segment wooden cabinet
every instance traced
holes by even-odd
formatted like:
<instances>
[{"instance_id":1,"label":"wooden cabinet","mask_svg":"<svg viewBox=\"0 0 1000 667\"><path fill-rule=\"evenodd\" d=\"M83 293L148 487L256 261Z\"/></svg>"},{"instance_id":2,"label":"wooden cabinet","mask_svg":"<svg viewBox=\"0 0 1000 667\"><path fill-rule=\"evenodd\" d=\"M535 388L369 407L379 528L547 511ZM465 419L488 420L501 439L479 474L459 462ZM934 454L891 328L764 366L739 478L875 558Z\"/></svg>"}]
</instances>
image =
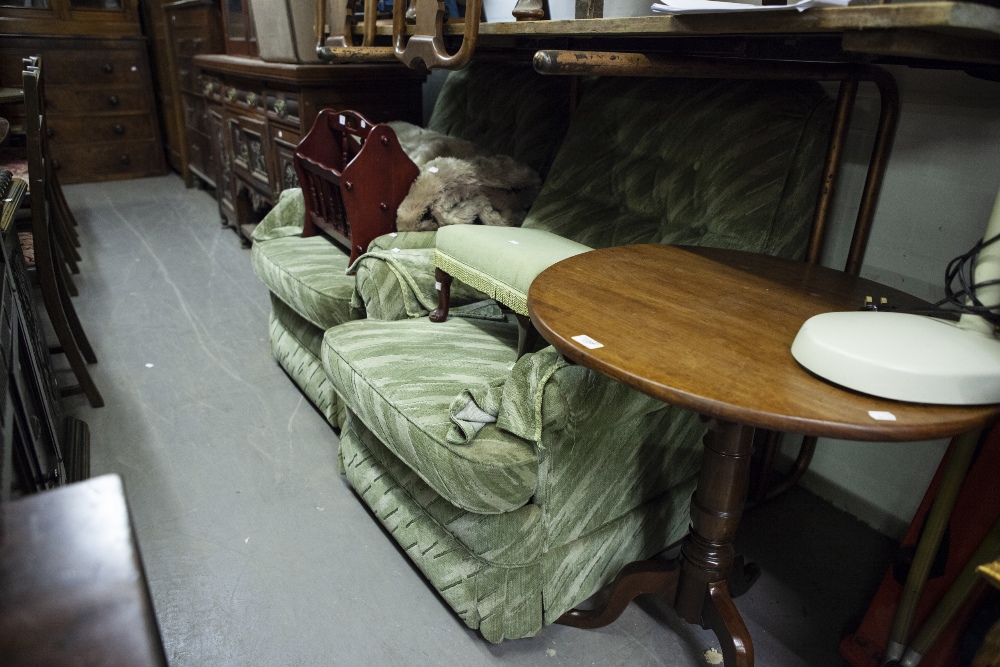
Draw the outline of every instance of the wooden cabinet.
<instances>
[{"instance_id":1,"label":"wooden cabinet","mask_svg":"<svg viewBox=\"0 0 1000 667\"><path fill-rule=\"evenodd\" d=\"M422 115L421 88L425 75L396 64L344 65L305 65L268 63L255 59L224 55L195 56L194 62L200 74L208 140L214 172L203 176L192 164L191 171L216 188L223 224L234 228L247 244L254 226L273 205L281 191L298 185L292 160L296 144L310 128L319 110L328 108L356 110L375 122L398 119L419 123ZM201 123L201 118L192 118L191 123Z\"/></svg>"},{"instance_id":2,"label":"wooden cabinet","mask_svg":"<svg viewBox=\"0 0 1000 667\"><path fill-rule=\"evenodd\" d=\"M213 0L182 0L164 5L168 34L171 47L172 59L168 65L172 71L173 83L178 91L176 112L180 122L181 144L178 149L181 160L180 166L174 166L182 175L188 187L195 184L197 178L214 188L216 166L213 161L207 108L205 102L205 82L193 60L196 55L218 53L225 50L221 14L218 3Z\"/></svg>"},{"instance_id":3,"label":"wooden cabinet","mask_svg":"<svg viewBox=\"0 0 1000 667\"><path fill-rule=\"evenodd\" d=\"M61 182L70 183L159 175L165 173L163 147L158 123L145 38L123 37L113 39L82 37L5 37L0 45L0 81L19 81L23 57L41 54L45 68L45 102L52 158Z\"/></svg>"},{"instance_id":4,"label":"wooden cabinet","mask_svg":"<svg viewBox=\"0 0 1000 667\"><path fill-rule=\"evenodd\" d=\"M3 33L8 34L98 36L141 36L142 32L139 17L138 0L0 0L0 20L4 24Z\"/></svg>"},{"instance_id":5,"label":"wooden cabinet","mask_svg":"<svg viewBox=\"0 0 1000 667\"><path fill-rule=\"evenodd\" d=\"M257 56L259 52L257 44L257 39L250 0L223 0L223 14L226 43L225 53L233 55Z\"/></svg>"}]
</instances>

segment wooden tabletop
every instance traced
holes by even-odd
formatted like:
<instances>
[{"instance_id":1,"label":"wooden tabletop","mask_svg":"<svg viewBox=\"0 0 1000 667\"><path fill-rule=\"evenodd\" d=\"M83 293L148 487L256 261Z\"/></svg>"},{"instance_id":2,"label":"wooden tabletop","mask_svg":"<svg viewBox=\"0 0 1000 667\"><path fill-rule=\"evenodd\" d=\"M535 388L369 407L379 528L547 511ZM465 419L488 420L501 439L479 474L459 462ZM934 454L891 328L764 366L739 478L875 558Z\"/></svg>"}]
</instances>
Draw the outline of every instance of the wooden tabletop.
<instances>
[{"instance_id":1,"label":"wooden tabletop","mask_svg":"<svg viewBox=\"0 0 1000 667\"><path fill-rule=\"evenodd\" d=\"M585 253L555 264L537 277L529 290L530 317L540 333L566 357L657 398L704 414L758 427L810 435L874 441L907 441L945 437L984 427L1000 417L1000 405L967 407L921 405L876 398L840 388L807 373L793 358L789 348L804 320L823 312L859 309L865 296L886 297L899 307L921 307L927 304L898 290L827 268L738 251L660 245L619 246ZM586 335L604 345L592 350L571 338ZM892 413L896 421L876 420L870 413Z\"/></svg>"},{"instance_id":2,"label":"wooden tabletop","mask_svg":"<svg viewBox=\"0 0 1000 667\"><path fill-rule=\"evenodd\" d=\"M81 665L138 666L167 665L132 528L120 477L107 475L0 504L0 655L2 664L33 665Z\"/></svg>"}]
</instances>

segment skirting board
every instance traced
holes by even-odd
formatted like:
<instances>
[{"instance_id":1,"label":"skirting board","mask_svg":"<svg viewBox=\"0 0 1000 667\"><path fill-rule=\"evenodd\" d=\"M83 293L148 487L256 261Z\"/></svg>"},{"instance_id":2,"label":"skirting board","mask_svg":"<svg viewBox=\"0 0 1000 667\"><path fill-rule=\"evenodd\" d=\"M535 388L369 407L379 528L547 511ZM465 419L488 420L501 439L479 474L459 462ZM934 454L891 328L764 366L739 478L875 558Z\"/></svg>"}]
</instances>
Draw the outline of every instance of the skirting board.
<instances>
[{"instance_id":1,"label":"skirting board","mask_svg":"<svg viewBox=\"0 0 1000 667\"><path fill-rule=\"evenodd\" d=\"M802 487L826 500L836 507L847 512L881 533L897 541L902 538L908 527L908 523L893 515L866 499L859 496L809 469L799 482Z\"/></svg>"}]
</instances>

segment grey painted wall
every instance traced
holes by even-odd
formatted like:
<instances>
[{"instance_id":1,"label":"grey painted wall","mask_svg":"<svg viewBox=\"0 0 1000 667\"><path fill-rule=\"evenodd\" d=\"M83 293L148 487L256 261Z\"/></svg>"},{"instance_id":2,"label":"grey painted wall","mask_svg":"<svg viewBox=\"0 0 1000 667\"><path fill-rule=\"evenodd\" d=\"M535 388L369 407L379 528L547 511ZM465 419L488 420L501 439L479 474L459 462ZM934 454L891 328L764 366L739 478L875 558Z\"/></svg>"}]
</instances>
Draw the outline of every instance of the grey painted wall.
<instances>
[{"instance_id":1,"label":"grey painted wall","mask_svg":"<svg viewBox=\"0 0 1000 667\"><path fill-rule=\"evenodd\" d=\"M943 297L944 271L949 260L969 249L982 235L1000 186L1000 84L972 78L965 73L892 67L901 91L902 108L900 122L861 275L933 301ZM804 484L891 536L898 537L908 524L946 448L947 441L912 443L862 443L822 440ZM878 94L864 85L852 128L847 159L838 185L832 241L826 249L823 263L843 268L878 112Z\"/></svg>"}]
</instances>

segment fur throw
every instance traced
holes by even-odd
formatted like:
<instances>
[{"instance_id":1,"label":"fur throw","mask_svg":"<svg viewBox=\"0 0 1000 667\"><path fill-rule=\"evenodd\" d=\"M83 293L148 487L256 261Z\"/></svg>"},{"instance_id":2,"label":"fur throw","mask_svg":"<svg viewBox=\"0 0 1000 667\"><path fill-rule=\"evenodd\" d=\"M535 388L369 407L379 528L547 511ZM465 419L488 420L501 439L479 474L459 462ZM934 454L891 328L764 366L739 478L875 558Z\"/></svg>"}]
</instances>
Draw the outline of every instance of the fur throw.
<instances>
[{"instance_id":1,"label":"fur throw","mask_svg":"<svg viewBox=\"0 0 1000 667\"><path fill-rule=\"evenodd\" d=\"M402 149L413 162L421 169L431 160L440 157L447 157L466 158L478 154L484 154L474 143L424 128L402 121L394 121L387 123L394 131Z\"/></svg>"},{"instance_id":2,"label":"fur throw","mask_svg":"<svg viewBox=\"0 0 1000 667\"><path fill-rule=\"evenodd\" d=\"M534 170L508 156L487 154L473 143L404 123L391 123L403 149L421 170L397 212L397 228L401 231L432 231L443 225L476 223L498 226L520 226L541 187L541 178Z\"/></svg>"}]
</instances>

